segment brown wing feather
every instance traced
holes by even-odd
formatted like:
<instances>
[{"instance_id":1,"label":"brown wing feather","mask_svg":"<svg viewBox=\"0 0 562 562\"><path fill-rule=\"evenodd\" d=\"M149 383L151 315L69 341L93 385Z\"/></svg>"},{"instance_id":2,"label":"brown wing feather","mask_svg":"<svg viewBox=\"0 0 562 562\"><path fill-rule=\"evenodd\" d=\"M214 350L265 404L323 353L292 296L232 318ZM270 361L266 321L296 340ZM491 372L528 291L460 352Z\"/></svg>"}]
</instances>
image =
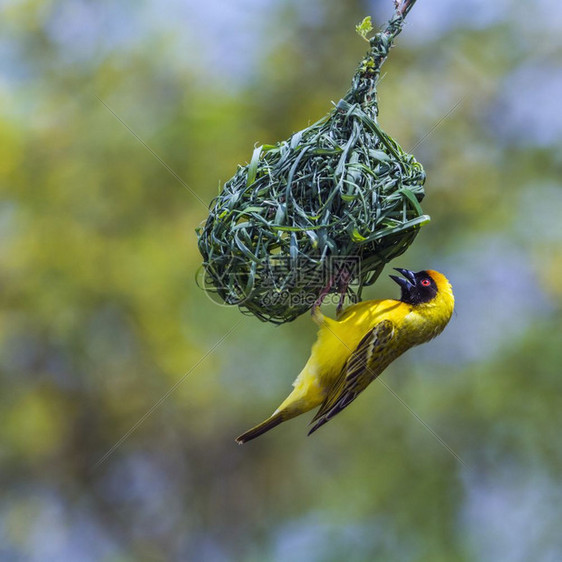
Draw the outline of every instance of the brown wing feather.
<instances>
[{"instance_id":1,"label":"brown wing feather","mask_svg":"<svg viewBox=\"0 0 562 562\"><path fill-rule=\"evenodd\" d=\"M309 435L331 419L351 403L386 367L392 359L391 355L384 352L388 350L388 345L394 333L394 324L389 320L383 320L364 336L345 364L340 375L330 390L328 395L315 416L311 422L313 426L309 433Z\"/></svg>"}]
</instances>

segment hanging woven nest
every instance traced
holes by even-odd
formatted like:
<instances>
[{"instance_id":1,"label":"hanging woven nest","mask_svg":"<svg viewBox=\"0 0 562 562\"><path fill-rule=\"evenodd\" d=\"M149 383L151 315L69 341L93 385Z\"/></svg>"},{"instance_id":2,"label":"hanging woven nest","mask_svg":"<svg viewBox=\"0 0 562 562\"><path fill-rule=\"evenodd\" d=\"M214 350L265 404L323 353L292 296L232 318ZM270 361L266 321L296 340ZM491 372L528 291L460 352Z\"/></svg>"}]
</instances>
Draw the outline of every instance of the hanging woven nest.
<instances>
[{"instance_id":1,"label":"hanging woven nest","mask_svg":"<svg viewBox=\"0 0 562 562\"><path fill-rule=\"evenodd\" d=\"M346 295L353 301L360 300L362 288L375 282L385 264L403 253L412 243L421 225L429 220L420 207L425 176L422 166L381 129L377 122L378 109L376 91L380 70L414 0L396 4L395 14L385 29L370 39L370 49L354 75L350 89L325 118L280 143L256 148L249 164L239 168L212 203L209 215L204 225L198 229L199 248L204 260L204 288L215 293L226 303L235 305L265 321L280 323L292 321L330 293L338 293L342 299ZM370 19L366 19L356 30L365 37L370 30Z\"/></svg>"}]
</instances>

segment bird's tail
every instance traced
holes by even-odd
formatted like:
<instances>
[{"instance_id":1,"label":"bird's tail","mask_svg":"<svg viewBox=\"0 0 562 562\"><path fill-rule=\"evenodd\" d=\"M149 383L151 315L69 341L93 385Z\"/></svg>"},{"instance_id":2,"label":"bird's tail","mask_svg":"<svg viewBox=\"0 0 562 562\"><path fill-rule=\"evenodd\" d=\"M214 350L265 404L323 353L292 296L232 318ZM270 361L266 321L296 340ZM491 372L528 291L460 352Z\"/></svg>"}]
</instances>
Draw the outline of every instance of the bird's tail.
<instances>
[{"instance_id":1,"label":"bird's tail","mask_svg":"<svg viewBox=\"0 0 562 562\"><path fill-rule=\"evenodd\" d=\"M272 429L287 419L288 419L284 411L276 413L258 425L247 431L235 439L238 444L243 444L255 438Z\"/></svg>"}]
</instances>

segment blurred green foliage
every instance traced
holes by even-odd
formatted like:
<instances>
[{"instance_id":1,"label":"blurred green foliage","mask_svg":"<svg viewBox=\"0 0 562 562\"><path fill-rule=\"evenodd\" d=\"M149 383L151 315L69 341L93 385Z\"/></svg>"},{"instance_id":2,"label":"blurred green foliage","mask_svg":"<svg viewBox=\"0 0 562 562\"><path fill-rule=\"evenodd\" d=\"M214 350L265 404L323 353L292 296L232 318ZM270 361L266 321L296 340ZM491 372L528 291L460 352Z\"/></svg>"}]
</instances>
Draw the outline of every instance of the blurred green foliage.
<instances>
[{"instance_id":1,"label":"blurred green foliage","mask_svg":"<svg viewBox=\"0 0 562 562\"><path fill-rule=\"evenodd\" d=\"M451 279L457 295L457 315L440 339L412 352L389 368L382 380L466 463L462 465L382 384L376 384L348 410L309 439L304 415L255 442L239 448L233 437L267 416L284 397L306 359L316 330L306 316L278 329L213 303L194 283L200 262L194 232L219 184L251 156L253 144L281 140L319 118L342 96L365 49L353 27L370 12L379 24L390 14L389 2L284 1L240 4L180 2L28 1L0 3L0 285L2 302L0 320L0 560L12 561L341 561L561 560L561 520L562 328L561 116L556 112L562 81L561 9L547 3L418 2L390 57L380 91L381 125L424 164L428 175L425 209L433 218L397 266L442 269ZM382 278L367 297L395 296L396 288ZM541 44L531 22L542 21Z\"/></svg>"}]
</instances>

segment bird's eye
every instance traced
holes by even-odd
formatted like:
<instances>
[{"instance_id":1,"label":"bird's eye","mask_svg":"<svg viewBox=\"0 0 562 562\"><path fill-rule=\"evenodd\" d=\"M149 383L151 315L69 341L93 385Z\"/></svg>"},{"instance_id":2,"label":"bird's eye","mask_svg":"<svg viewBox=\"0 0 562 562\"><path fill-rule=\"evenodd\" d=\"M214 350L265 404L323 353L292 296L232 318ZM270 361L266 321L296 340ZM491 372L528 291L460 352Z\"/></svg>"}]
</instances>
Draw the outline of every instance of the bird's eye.
<instances>
[{"instance_id":1,"label":"bird's eye","mask_svg":"<svg viewBox=\"0 0 562 562\"><path fill-rule=\"evenodd\" d=\"M421 280L421 285L425 287L427 287L431 285L431 283L429 279L425 279Z\"/></svg>"}]
</instances>

